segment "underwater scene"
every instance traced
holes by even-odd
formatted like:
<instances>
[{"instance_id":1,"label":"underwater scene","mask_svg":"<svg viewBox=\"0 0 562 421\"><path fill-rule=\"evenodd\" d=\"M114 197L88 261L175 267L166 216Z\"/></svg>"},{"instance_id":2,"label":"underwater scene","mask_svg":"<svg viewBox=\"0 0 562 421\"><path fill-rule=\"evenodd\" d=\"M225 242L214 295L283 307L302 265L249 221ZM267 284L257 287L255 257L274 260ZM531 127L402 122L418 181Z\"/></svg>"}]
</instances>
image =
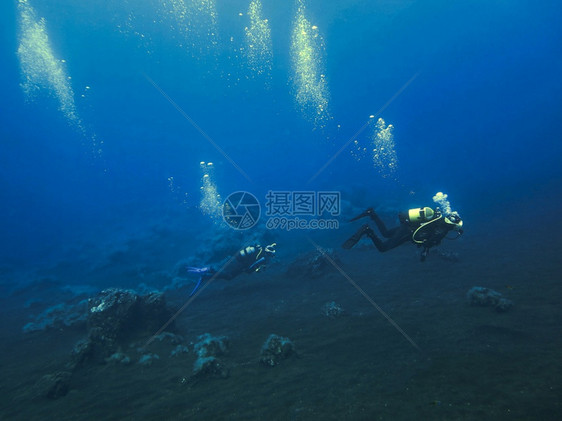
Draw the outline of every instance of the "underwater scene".
<instances>
[{"instance_id":1,"label":"underwater scene","mask_svg":"<svg viewBox=\"0 0 562 421\"><path fill-rule=\"evenodd\" d=\"M8 0L1 2L0 121L0 420L562 420L562 4L558 1L322 0Z\"/></svg>"}]
</instances>

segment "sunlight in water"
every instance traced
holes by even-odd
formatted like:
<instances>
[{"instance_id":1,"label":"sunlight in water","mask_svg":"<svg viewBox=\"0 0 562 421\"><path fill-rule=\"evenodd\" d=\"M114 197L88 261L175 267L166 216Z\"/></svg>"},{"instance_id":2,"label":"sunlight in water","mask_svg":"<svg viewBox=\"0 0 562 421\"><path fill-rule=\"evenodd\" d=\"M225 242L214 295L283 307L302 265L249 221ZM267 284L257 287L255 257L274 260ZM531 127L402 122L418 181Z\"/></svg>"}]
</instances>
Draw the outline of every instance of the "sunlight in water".
<instances>
[{"instance_id":1,"label":"sunlight in water","mask_svg":"<svg viewBox=\"0 0 562 421\"><path fill-rule=\"evenodd\" d=\"M329 118L328 108L329 94L323 67L324 43L317 26L311 24L306 18L303 0L297 0L297 11L294 23L291 42L291 54L293 70L293 78L296 102L303 113L318 126L324 126Z\"/></svg>"},{"instance_id":2,"label":"sunlight in water","mask_svg":"<svg viewBox=\"0 0 562 421\"><path fill-rule=\"evenodd\" d=\"M214 181L214 167L212 163L199 162L202 173L201 199L200 206L202 213L212 218L216 222L222 219L222 210L221 197L218 192L217 187Z\"/></svg>"},{"instance_id":3,"label":"sunlight in water","mask_svg":"<svg viewBox=\"0 0 562 421\"><path fill-rule=\"evenodd\" d=\"M268 20L262 18L262 6L260 0L253 0L250 4L248 14L250 21L250 25L245 28L246 40L245 52L250 69L255 73L259 75L270 75L272 64L272 48L271 33Z\"/></svg>"},{"instance_id":4,"label":"sunlight in water","mask_svg":"<svg viewBox=\"0 0 562 421\"><path fill-rule=\"evenodd\" d=\"M373 162L375 166L384 178L394 176L397 169L398 160L395 148L394 137L392 132L394 128L390 123L387 127L383 118L379 118L377 122L372 136L373 142Z\"/></svg>"},{"instance_id":5,"label":"sunlight in water","mask_svg":"<svg viewBox=\"0 0 562 421\"><path fill-rule=\"evenodd\" d=\"M78 115L74 99L74 93L70 82L70 78L66 72L64 66L65 61L56 58L50 44L46 28L46 22L44 18L38 19L34 10L27 0L19 0L18 7L20 17L19 21L20 27L19 46L17 52L20 63L23 81L21 85L26 96L30 101L43 88L58 99L60 110L70 122L74 124L83 131L81 121Z\"/></svg>"}]
</instances>

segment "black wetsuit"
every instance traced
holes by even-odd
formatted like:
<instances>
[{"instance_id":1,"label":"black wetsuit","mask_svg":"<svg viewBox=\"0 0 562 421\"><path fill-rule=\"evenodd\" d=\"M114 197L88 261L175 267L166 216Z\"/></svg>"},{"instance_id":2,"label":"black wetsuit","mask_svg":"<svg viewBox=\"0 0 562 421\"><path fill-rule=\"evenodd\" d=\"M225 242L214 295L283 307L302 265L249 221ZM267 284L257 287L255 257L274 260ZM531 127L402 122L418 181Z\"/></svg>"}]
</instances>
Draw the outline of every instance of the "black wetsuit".
<instances>
[{"instance_id":1,"label":"black wetsuit","mask_svg":"<svg viewBox=\"0 0 562 421\"><path fill-rule=\"evenodd\" d=\"M421 224L412 224L408 219L407 213L399 213L400 224L396 227L388 229L380 217L371 208L363 214L351 220L359 219L361 217L368 216L374 221L383 237L388 239L384 241L379 238L368 224L364 224L360 229L343 244L343 248L350 249L365 235L369 237L377 249L381 252L385 252L409 241L414 241L414 232L416 245L424 247L422 254L422 261L425 257L430 247L437 246L452 228L451 224L447 224L440 215L436 215L433 221L428 223L422 228L416 232Z\"/></svg>"},{"instance_id":2,"label":"black wetsuit","mask_svg":"<svg viewBox=\"0 0 562 421\"><path fill-rule=\"evenodd\" d=\"M235 256L224 268L221 272L217 274L216 279L231 280L245 272L250 273L259 270L266 262L267 258L267 254L263 249L263 247L258 245L247 247L239 251ZM211 270L207 275L214 275L217 271ZM259 262L263 257L263 261Z\"/></svg>"}]
</instances>

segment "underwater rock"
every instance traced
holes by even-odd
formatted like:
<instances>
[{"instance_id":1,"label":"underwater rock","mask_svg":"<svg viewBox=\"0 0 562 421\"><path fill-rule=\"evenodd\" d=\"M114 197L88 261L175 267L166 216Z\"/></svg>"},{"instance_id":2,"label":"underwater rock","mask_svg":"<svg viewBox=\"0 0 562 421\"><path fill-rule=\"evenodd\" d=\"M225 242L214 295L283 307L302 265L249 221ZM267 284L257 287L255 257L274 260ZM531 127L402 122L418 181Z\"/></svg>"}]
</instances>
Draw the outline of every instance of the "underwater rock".
<instances>
[{"instance_id":1,"label":"underwater rock","mask_svg":"<svg viewBox=\"0 0 562 421\"><path fill-rule=\"evenodd\" d=\"M68 304L62 303L48 308L37 316L35 317L34 321L27 323L23 328L23 332L26 333L37 331L43 331L51 329L61 329L71 327L76 327L85 326L87 319L88 300L83 300L76 304Z\"/></svg>"},{"instance_id":2,"label":"underwater rock","mask_svg":"<svg viewBox=\"0 0 562 421\"><path fill-rule=\"evenodd\" d=\"M161 334L154 336L154 340L158 340L160 342L168 342L173 345L178 345L183 343L184 342L184 338L180 335L175 334L171 332L162 332Z\"/></svg>"},{"instance_id":3,"label":"underwater rock","mask_svg":"<svg viewBox=\"0 0 562 421\"><path fill-rule=\"evenodd\" d=\"M91 327L100 329L108 336L113 337L117 336L120 332L128 330L130 324L134 324L136 316L139 296L130 290L112 289L105 289L96 297L89 300L89 323Z\"/></svg>"},{"instance_id":4,"label":"underwater rock","mask_svg":"<svg viewBox=\"0 0 562 421\"><path fill-rule=\"evenodd\" d=\"M169 320L172 315L172 313L167 307L164 294L159 292L153 292L148 294L140 296L139 307L139 314L143 323L143 328L152 331L156 330Z\"/></svg>"},{"instance_id":5,"label":"underwater rock","mask_svg":"<svg viewBox=\"0 0 562 421\"><path fill-rule=\"evenodd\" d=\"M286 274L292 277L299 276L313 279L322 276L331 271L335 270L335 269L328 259L318 249L307 253L297 258L289 267ZM337 264L341 263L340 258L334 250L330 248L324 251L327 256Z\"/></svg>"},{"instance_id":6,"label":"underwater rock","mask_svg":"<svg viewBox=\"0 0 562 421\"><path fill-rule=\"evenodd\" d=\"M293 343L287 338L279 336L275 334L271 334L267 339L261 349L260 359L260 363L272 367L280 363L281 360L286 359L293 355L295 352Z\"/></svg>"},{"instance_id":7,"label":"underwater rock","mask_svg":"<svg viewBox=\"0 0 562 421\"><path fill-rule=\"evenodd\" d=\"M164 324L172 314L167 308L163 294L154 292L147 295L139 295L131 290L111 288L103 291L96 297L89 300L89 315L88 322L91 328L97 328L102 330L105 336L116 338L130 335L144 331L151 331L156 330Z\"/></svg>"},{"instance_id":8,"label":"underwater rock","mask_svg":"<svg viewBox=\"0 0 562 421\"><path fill-rule=\"evenodd\" d=\"M78 341L73 348L71 354L71 360L68 366L73 369L84 364L91 362L104 363L107 358L117 351L119 347L115 339L104 335L102 330L98 328L95 328L90 330L88 337Z\"/></svg>"},{"instance_id":9,"label":"underwater rock","mask_svg":"<svg viewBox=\"0 0 562 421\"><path fill-rule=\"evenodd\" d=\"M53 374L44 375L33 387L33 393L35 397L42 397L50 399L57 399L64 396L68 393L71 375L71 373L66 371L61 371Z\"/></svg>"},{"instance_id":10,"label":"underwater rock","mask_svg":"<svg viewBox=\"0 0 562 421\"><path fill-rule=\"evenodd\" d=\"M74 368L88 361L93 360L96 353L96 347L94 342L88 338L78 341L74 346L71 353L71 361L69 365L70 368Z\"/></svg>"},{"instance_id":11,"label":"underwater rock","mask_svg":"<svg viewBox=\"0 0 562 421\"><path fill-rule=\"evenodd\" d=\"M74 367L90 361L104 362L131 338L146 332L152 332L156 330L169 320L171 313L166 306L164 296L159 293L151 293L147 295L138 295L133 291L112 288L103 291L96 297L89 300L88 305L88 323L90 327L88 338L77 343L72 352L72 358ZM163 339L169 337L164 333L159 336Z\"/></svg>"},{"instance_id":12,"label":"underwater rock","mask_svg":"<svg viewBox=\"0 0 562 421\"><path fill-rule=\"evenodd\" d=\"M172 357L177 356L181 354L185 354L189 353L189 349L187 346L183 345L178 345L171 351L170 356Z\"/></svg>"},{"instance_id":13,"label":"underwater rock","mask_svg":"<svg viewBox=\"0 0 562 421\"><path fill-rule=\"evenodd\" d=\"M512 301L502 297L498 301L495 306L496 311L500 312L504 312L507 311L512 308L514 304Z\"/></svg>"},{"instance_id":14,"label":"underwater rock","mask_svg":"<svg viewBox=\"0 0 562 421\"><path fill-rule=\"evenodd\" d=\"M193 375L195 378L206 377L210 377L227 378L229 374L228 368L218 359L215 357L211 356L209 357L200 357L195 361L193 369Z\"/></svg>"},{"instance_id":15,"label":"underwater rock","mask_svg":"<svg viewBox=\"0 0 562 421\"><path fill-rule=\"evenodd\" d=\"M504 312L508 310L513 306L513 302L503 297L502 294L494 290L488 288L475 286L468 291L467 295L467 299L470 305L475 306L490 306L495 308L499 312Z\"/></svg>"},{"instance_id":16,"label":"underwater rock","mask_svg":"<svg viewBox=\"0 0 562 421\"><path fill-rule=\"evenodd\" d=\"M205 333L197 338L198 342L194 344L194 350L198 357L194 364L193 373L194 377L208 376L224 378L228 377L229 371L225 365L216 357L223 355L227 352L228 344L228 338L224 336L218 337L213 337L210 333Z\"/></svg>"},{"instance_id":17,"label":"underwater rock","mask_svg":"<svg viewBox=\"0 0 562 421\"><path fill-rule=\"evenodd\" d=\"M215 357L223 355L226 353L228 346L228 338L224 336L218 337L213 337L210 333L206 333L197 337L198 342L194 344L194 350L196 354L200 357Z\"/></svg>"},{"instance_id":18,"label":"underwater rock","mask_svg":"<svg viewBox=\"0 0 562 421\"><path fill-rule=\"evenodd\" d=\"M150 366L155 360L159 360L160 358L157 354L151 353L147 353L142 355L139 359L138 364L146 366Z\"/></svg>"},{"instance_id":19,"label":"underwater rock","mask_svg":"<svg viewBox=\"0 0 562 421\"><path fill-rule=\"evenodd\" d=\"M342 316L344 313L344 309L333 301L332 302L328 302L323 305L322 310L322 314L326 316L333 319Z\"/></svg>"},{"instance_id":20,"label":"underwater rock","mask_svg":"<svg viewBox=\"0 0 562 421\"><path fill-rule=\"evenodd\" d=\"M117 352L105 359L105 362L110 363L122 364L127 365L131 363L131 359L125 354L121 352Z\"/></svg>"}]
</instances>

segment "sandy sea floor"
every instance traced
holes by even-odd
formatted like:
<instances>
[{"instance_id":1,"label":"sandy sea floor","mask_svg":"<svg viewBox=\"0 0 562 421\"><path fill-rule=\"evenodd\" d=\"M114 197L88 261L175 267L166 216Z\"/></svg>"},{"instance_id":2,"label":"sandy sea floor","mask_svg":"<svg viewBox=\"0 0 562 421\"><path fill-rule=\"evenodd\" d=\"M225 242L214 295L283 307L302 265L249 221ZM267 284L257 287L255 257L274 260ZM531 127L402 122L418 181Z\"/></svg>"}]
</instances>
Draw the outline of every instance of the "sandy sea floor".
<instances>
[{"instance_id":1,"label":"sandy sea floor","mask_svg":"<svg viewBox=\"0 0 562 421\"><path fill-rule=\"evenodd\" d=\"M189 381L195 359L193 352L170 358L170 345L156 340L148 348L161 357L150 366L130 365L90 365L73 371L68 395L55 400L33 397L33 385L44 375L65 369L73 345L87 333L80 329L23 334L21 328L27 322L29 313L16 299L7 300L1 309L0 363L2 368L0 418L28 420L140 419L247 420L504 420L562 420L562 326L560 274L560 242L544 229L520 233L527 240L523 244L508 236L468 235L460 241L446 244L447 250L459 252L459 261L449 261L432 254L424 264L418 261L416 248L408 245L382 255L365 245L351 251L338 251L343 270L413 339L419 350L406 340L347 279L334 269L315 279L286 274L287 264L279 262L264 273L241 277L229 283L218 281L205 290L176 320L176 331L189 343L204 333L229 336L229 352L220 359L229 369L229 377ZM289 338L295 345L297 354L272 368L258 364L260 348L271 332ZM475 285L493 288L516 303L507 313L467 305L466 292ZM168 304L175 310L183 305L190 290L186 287L166 294ZM332 319L322 314L322 305L333 300L345 310L345 315ZM151 335L147 332L138 341L146 341Z\"/></svg>"}]
</instances>

